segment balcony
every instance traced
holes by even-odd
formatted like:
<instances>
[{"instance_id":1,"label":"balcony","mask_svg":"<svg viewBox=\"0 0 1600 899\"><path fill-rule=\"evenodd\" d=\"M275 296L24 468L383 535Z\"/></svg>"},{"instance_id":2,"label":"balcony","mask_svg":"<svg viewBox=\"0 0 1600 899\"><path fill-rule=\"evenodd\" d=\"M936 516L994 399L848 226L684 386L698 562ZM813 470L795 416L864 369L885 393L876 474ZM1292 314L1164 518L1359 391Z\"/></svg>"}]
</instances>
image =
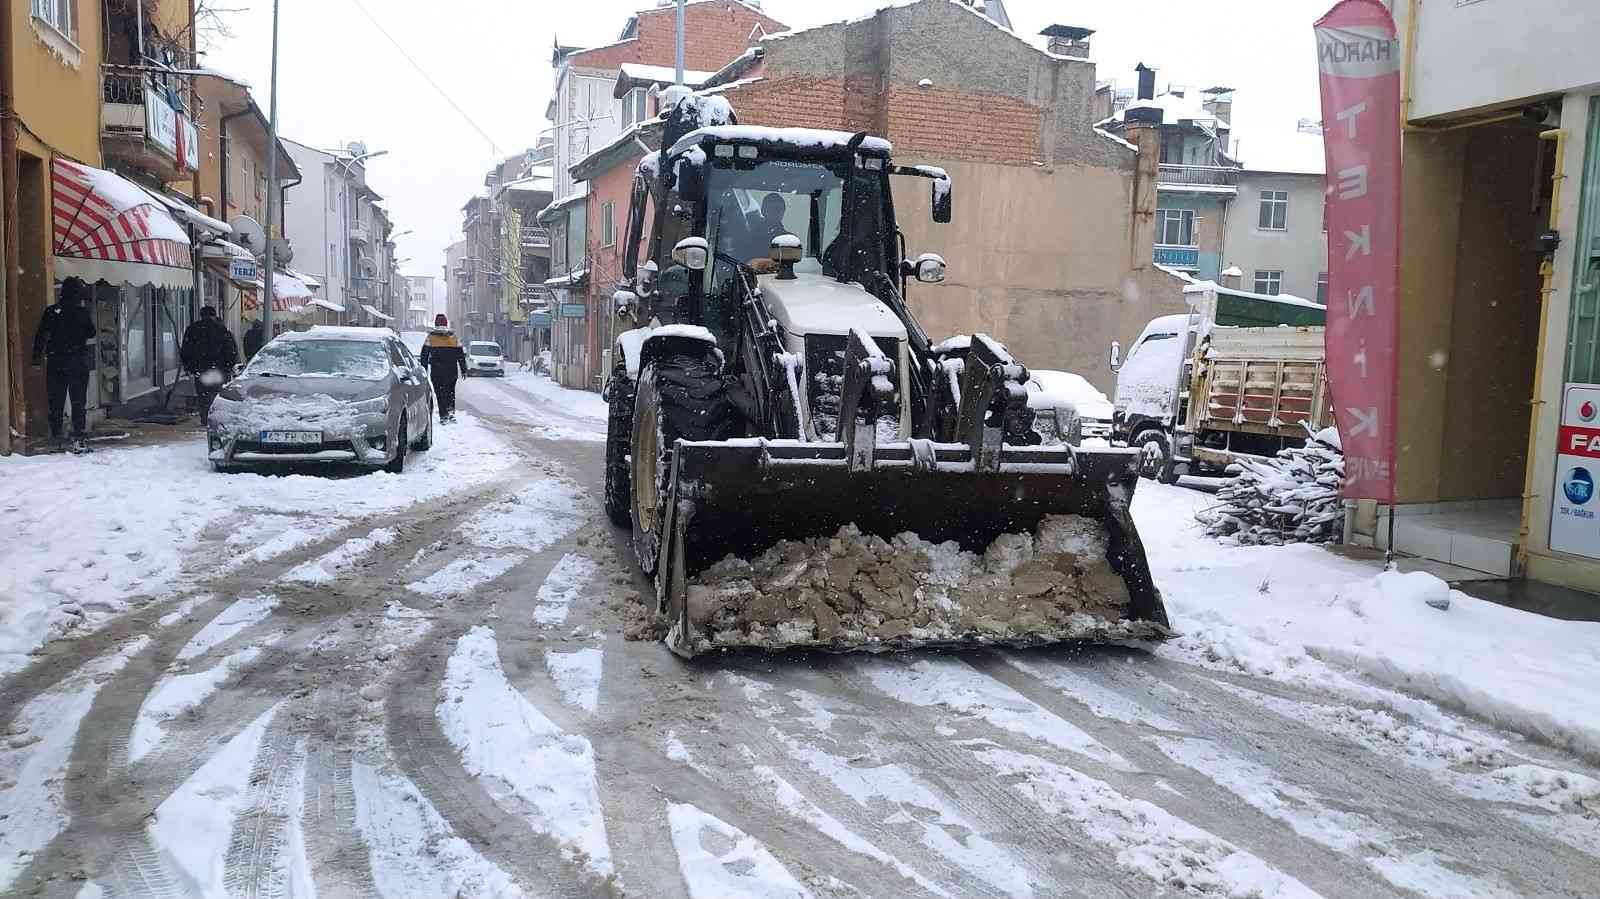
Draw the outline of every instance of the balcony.
<instances>
[{"instance_id":1,"label":"balcony","mask_svg":"<svg viewBox=\"0 0 1600 899\"><path fill-rule=\"evenodd\" d=\"M538 248L548 248L550 244L550 236L547 228L536 226L522 226L521 231L521 242L523 247Z\"/></svg>"},{"instance_id":2,"label":"balcony","mask_svg":"<svg viewBox=\"0 0 1600 899\"><path fill-rule=\"evenodd\" d=\"M370 229L365 223L355 222L350 223L349 236L351 242L361 244L370 244L372 240Z\"/></svg>"},{"instance_id":3,"label":"balcony","mask_svg":"<svg viewBox=\"0 0 1600 899\"><path fill-rule=\"evenodd\" d=\"M1236 195L1240 168L1228 166L1215 166L1159 164L1158 189L1202 193Z\"/></svg>"},{"instance_id":4,"label":"balcony","mask_svg":"<svg viewBox=\"0 0 1600 899\"><path fill-rule=\"evenodd\" d=\"M1160 265L1182 269L1198 269L1198 247L1186 246L1166 245L1156 244L1153 253L1154 262Z\"/></svg>"},{"instance_id":5,"label":"balcony","mask_svg":"<svg viewBox=\"0 0 1600 899\"><path fill-rule=\"evenodd\" d=\"M188 115L177 110L191 94L188 78L165 69L107 64L102 66L101 149L106 160L148 173L163 181L174 181L189 177L199 168L198 131Z\"/></svg>"}]
</instances>

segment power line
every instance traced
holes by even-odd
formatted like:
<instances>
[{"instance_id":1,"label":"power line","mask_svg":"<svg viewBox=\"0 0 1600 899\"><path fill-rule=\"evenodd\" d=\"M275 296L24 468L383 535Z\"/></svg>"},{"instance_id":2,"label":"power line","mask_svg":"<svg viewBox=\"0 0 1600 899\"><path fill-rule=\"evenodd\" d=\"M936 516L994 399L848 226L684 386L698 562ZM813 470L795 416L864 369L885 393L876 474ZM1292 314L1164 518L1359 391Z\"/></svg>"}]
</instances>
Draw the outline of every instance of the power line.
<instances>
[{"instance_id":1,"label":"power line","mask_svg":"<svg viewBox=\"0 0 1600 899\"><path fill-rule=\"evenodd\" d=\"M498 157L500 152L493 138L468 115L465 111L421 66L366 8L360 0L350 0L354 5L395 48L427 83L473 128L488 142L494 155Z\"/></svg>"}]
</instances>

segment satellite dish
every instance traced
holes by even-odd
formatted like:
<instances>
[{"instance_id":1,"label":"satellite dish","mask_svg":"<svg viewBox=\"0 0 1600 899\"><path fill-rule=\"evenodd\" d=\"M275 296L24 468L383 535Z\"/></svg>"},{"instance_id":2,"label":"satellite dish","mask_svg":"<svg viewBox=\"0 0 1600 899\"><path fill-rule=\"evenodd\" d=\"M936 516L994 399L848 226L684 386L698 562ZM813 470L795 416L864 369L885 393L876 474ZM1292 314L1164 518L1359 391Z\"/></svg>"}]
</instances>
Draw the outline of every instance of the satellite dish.
<instances>
[{"instance_id":1,"label":"satellite dish","mask_svg":"<svg viewBox=\"0 0 1600 899\"><path fill-rule=\"evenodd\" d=\"M280 266L286 266L292 262L294 255L290 241L286 238L273 238L273 244L274 264Z\"/></svg>"},{"instance_id":2,"label":"satellite dish","mask_svg":"<svg viewBox=\"0 0 1600 899\"><path fill-rule=\"evenodd\" d=\"M233 241L256 255L264 255L266 248L265 232L259 223L250 216L239 213L231 223L234 233Z\"/></svg>"}]
</instances>

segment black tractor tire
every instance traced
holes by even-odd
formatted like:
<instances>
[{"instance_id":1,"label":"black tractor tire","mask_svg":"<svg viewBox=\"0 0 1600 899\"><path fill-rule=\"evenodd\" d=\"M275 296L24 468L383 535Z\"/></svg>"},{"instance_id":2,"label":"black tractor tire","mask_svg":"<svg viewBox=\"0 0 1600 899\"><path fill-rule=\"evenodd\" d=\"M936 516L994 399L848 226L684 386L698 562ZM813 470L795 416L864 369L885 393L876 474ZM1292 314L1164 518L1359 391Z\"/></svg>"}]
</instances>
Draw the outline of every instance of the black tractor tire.
<instances>
[{"instance_id":1,"label":"black tractor tire","mask_svg":"<svg viewBox=\"0 0 1600 899\"><path fill-rule=\"evenodd\" d=\"M608 410L605 479L605 509L608 517L614 525L624 528L631 527L631 466L630 459L636 386L623 368L615 372L607 386Z\"/></svg>"},{"instance_id":2,"label":"black tractor tire","mask_svg":"<svg viewBox=\"0 0 1600 899\"><path fill-rule=\"evenodd\" d=\"M657 574L672 464L672 448L676 440L727 440L737 432L738 416L721 375L721 363L713 352L670 352L653 360L645 367L636 386L631 444L632 461L630 474L633 547L640 566L648 576Z\"/></svg>"},{"instance_id":3,"label":"black tractor tire","mask_svg":"<svg viewBox=\"0 0 1600 899\"><path fill-rule=\"evenodd\" d=\"M1178 480L1175 472L1171 440L1164 432L1154 429L1148 429L1137 434L1129 445L1140 450L1139 474L1143 477L1156 480L1164 484L1174 484Z\"/></svg>"},{"instance_id":4,"label":"black tractor tire","mask_svg":"<svg viewBox=\"0 0 1600 899\"><path fill-rule=\"evenodd\" d=\"M409 447L409 442L407 438L407 416L402 413L397 432L397 438L394 444L395 448L394 456L384 467L385 471L395 474L403 473L406 461L406 457Z\"/></svg>"}]
</instances>

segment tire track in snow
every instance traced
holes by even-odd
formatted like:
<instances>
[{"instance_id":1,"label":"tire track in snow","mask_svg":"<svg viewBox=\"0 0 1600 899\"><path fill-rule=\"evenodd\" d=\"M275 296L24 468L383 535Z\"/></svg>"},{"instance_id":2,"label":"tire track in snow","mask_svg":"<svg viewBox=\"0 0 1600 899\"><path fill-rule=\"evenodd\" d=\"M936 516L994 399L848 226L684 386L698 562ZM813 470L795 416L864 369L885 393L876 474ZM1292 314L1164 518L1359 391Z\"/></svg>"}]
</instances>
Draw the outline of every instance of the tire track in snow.
<instances>
[{"instance_id":1,"label":"tire track in snow","mask_svg":"<svg viewBox=\"0 0 1600 899\"><path fill-rule=\"evenodd\" d=\"M752 899L814 899L813 895L758 841L723 821L687 803L669 803L667 807L668 822L679 860L679 867L692 899L727 899L732 896Z\"/></svg>"},{"instance_id":2,"label":"tire track in snow","mask_svg":"<svg viewBox=\"0 0 1600 899\"><path fill-rule=\"evenodd\" d=\"M249 777L249 796L246 810L235 819L223 864L225 885L229 896L258 897L314 897L302 825L306 771L307 742L303 735L292 732L288 726L270 729L253 761ZM293 718L293 710L282 717Z\"/></svg>"},{"instance_id":3,"label":"tire track in snow","mask_svg":"<svg viewBox=\"0 0 1600 899\"><path fill-rule=\"evenodd\" d=\"M141 637L91 662L17 711L0 744L0 795L5 813L0 830L0 892L14 884L34 853L54 840L70 822L63 786L80 728L103 685L151 643L150 637Z\"/></svg>"},{"instance_id":4,"label":"tire track in snow","mask_svg":"<svg viewBox=\"0 0 1600 899\"><path fill-rule=\"evenodd\" d=\"M916 777L909 768L880 759L881 741L869 746L869 752L848 757L824 747L836 742L820 731L797 736L785 732L779 724L818 722L814 709L821 700L804 698L795 704L799 714L790 713L780 699L776 685L734 672L724 672L721 678L746 700L751 712L740 729L748 742L761 747L760 758L789 758L805 770L809 779L852 802L857 829L903 840L937 861L943 880L983 889L986 896L1032 897L1038 876L986 835L994 830L964 816L957 803Z\"/></svg>"}]
</instances>

